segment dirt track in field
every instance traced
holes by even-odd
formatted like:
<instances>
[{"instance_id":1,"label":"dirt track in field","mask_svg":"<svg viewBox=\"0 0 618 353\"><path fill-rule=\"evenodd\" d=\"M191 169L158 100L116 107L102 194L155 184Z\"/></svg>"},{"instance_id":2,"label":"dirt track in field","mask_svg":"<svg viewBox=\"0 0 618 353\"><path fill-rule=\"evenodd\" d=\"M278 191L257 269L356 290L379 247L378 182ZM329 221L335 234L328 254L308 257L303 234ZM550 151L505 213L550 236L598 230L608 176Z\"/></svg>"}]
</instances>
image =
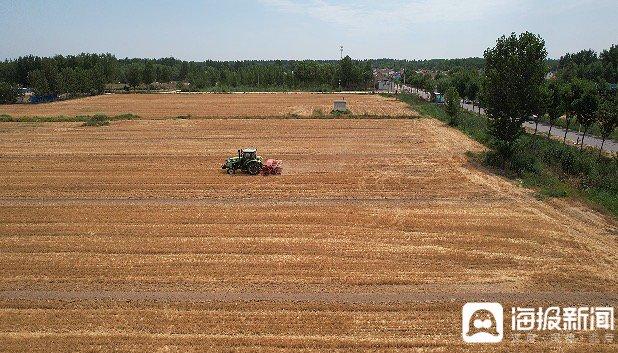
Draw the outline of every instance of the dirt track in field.
<instances>
[{"instance_id":1,"label":"dirt track in field","mask_svg":"<svg viewBox=\"0 0 618 353\"><path fill-rule=\"evenodd\" d=\"M188 291L180 292L144 291L59 291L48 290L42 291L29 290L0 292L0 300L61 301L109 300L116 301L131 301L142 302L146 301L169 302L244 302L259 301L282 302L316 302L333 304L338 303L357 303L370 304L374 303L438 302L451 301L468 302L489 301L496 302L533 301L576 302L580 303L592 301L602 303L609 303L618 302L618 293L586 292L535 292L531 293L499 292L491 292L490 288L483 292L468 292L464 291L448 292L431 292L431 286L412 288L408 287L409 291L386 292L374 291L385 288L365 286L364 290L375 290L371 292L328 292L320 291L287 293L287 292L250 291L194 292Z\"/></svg>"},{"instance_id":2,"label":"dirt track in field","mask_svg":"<svg viewBox=\"0 0 618 353\"><path fill-rule=\"evenodd\" d=\"M356 94L279 93L248 93L246 94L125 94L103 95L72 100L34 105L26 104L0 105L0 114L7 114L15 117L30 116L56 116L60 115L71 116L102 114L111 116L128 113L132 113L146 119L156 119L190 115L194 117L248 117L309 116L316 115L318 111L326 115L330 114L334 100L346 99L350 112L356 115L385 116L412 116L417 115L407 105L392 98L386 98L378 95Z\"/></svg>"},{"instance_id":3,"label":"dirt track in field","mask_svg":"<svg viewBox=\"0 0 618 353\"><path fill-rule=\"evenodd\" d=\"M0 347L7 351L92 351L116 349L122 351L347 351L365 350L391 352L403 350L446 351L536 351L558 347L548 339L544 343L472 347L461 344L460 307L467 300L500 300L504 306L575 305L615 305L618 286L616 228L614 221L584 207L560 201L537 201L530 191L470 165L463 152L482 148L458 132L430 119L376 120L213 119L120 121L98 128L81 127L79 123L0 123ZM284 159L284 175L275 177L228 176L219 169L223 159L239 146L257 146L260 156ZM582 343L559 347L564 351L613 351L616 345Z\"/></svg>"}]
</instances>

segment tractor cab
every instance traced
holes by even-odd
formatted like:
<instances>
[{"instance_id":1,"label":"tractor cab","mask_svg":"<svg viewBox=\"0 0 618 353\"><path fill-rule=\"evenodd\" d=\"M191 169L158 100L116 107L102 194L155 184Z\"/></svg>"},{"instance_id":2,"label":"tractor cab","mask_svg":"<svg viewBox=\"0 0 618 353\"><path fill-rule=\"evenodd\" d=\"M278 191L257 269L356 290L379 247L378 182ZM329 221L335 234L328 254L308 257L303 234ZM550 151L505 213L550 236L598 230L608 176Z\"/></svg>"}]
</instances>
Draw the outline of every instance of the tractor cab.
<instances>
[{"instance_id":1,"label":"tractor cab","mask_svg":"<svg viewBox=\"0 0 618 353\"><path fill-rule=\"evenodd\" d=\"M262 158L259 156L257 156L257 150L254 148L245 148L237 150L238 156L236 157L232 157L228 158L224 164L222 165L222 169L226 169L228 174L234 174L236 170L240 170L248 173L252 175L256 175L261 171L263 164Z\"/></svg>"},{"instance_id":2,"label":"tractor cab","mask_svg":"<svg viewBox=\"0 0 618 353\"><path fill-rule=\"evenodd\" d=\"M245 148L247 149L238 150L238 156L244 160L248 161L257 159L257 152L255 148Z\"/></svg>"}]
</instances>

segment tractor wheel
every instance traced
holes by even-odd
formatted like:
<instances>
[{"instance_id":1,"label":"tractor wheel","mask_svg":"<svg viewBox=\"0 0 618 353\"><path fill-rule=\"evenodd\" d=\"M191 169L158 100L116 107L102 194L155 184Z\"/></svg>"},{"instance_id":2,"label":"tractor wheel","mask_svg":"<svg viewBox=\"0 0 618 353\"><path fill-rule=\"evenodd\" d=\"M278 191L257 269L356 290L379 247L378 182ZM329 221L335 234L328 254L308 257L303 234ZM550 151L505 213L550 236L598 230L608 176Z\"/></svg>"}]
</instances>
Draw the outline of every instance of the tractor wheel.
<instances>
[{"instance_id":1,"label":"tractor wheel","mask_svg":"<svg viewBox=\"0 0 618 353\"><path fill-rule=\"evenodd\" d=\"M229 175L235 174L235 170L232 168L228 168L227 170L227 174L231 174Z\"/></svg>"},{"instance_id":2,"label":"tractor wheel","mask_svg":"<svg viewBox=\"0 0 618 353\"><path fill-rule=\"evenodd\" d=\"M248 170L249 174L252 175L257 175L261 171L261 167L259 163L255 162L250 164L249 163Z\"/></svg>"}]
</instances>

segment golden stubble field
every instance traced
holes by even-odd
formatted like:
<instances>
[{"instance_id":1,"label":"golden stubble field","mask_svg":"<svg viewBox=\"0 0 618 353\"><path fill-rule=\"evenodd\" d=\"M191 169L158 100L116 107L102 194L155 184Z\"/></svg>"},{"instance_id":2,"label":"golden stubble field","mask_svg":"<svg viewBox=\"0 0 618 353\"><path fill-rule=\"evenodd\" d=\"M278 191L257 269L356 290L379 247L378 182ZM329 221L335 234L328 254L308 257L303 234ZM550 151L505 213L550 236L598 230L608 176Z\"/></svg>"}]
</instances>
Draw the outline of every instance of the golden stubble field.
<instances>
[{"instance_id":1,"label":"golden stubble field","mask_svg":"<svg viewBox=\"0 0 618 353\"><path fill-rule=\"evenodd\" d=\"M295 116L329 115L333 107L333 100L347 100L348 108L354 115L387 116L411 116L416 114L403 103L391 98L386 98L378 95L358 94L281 93L210 94L206 93L184 93L182 94L110 94L37 105L17 104L0 106L0 114L7 114L15 117L30 116L70 116L104 114L111 116L128 113L132 113L146 119L158 119L182 116L203 117L256 117Z\"/></svg>"},{"instance_id":2,"label":"golden stubble field","mask_svg":"<svg viewBox=\"0 0 618 353\"><path fill-rule=\"evenodd\" d=\"M495 346L464 346L460 336L460 307L469 300L497 300L505 306L590 305L617 304L616 226L613 221L582 206L560 201L538 201L530 191L471 165L463 153L482 148L458 132L432 119L315 119L237 119L169 120L114 121L109 127L87 128L77 123L0 123L0 352L91 351L176 352L330 351L431 352L482 351L615 351L617 344L557 343L547 339L531 344L508 342ZM284 175L275 177L228 175L219 169L224 158L244 146L257 146L260 156L284 159Z\"/></svg>"}]
</instances>

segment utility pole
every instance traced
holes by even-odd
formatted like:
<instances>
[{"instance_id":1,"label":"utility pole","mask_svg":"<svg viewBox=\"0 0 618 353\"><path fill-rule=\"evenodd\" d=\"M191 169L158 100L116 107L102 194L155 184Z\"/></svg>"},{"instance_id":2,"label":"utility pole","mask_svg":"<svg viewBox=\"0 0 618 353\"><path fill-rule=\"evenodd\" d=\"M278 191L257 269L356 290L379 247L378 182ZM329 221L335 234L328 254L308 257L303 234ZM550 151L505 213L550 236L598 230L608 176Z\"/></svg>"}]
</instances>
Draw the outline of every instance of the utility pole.
<instances>
[{"instance_id":1,"label":"utility pole","mask_svg":"<svg viewBox=\"0 0 618 353\"><path fill-rule=\"evenodd\" d=\"M343 47L341 44L340 49L340 57L342 61L343 58ZM339 88L340 92L342 90L341 83L341 77L339 77Z\"/></svg>"}]
</instances>

